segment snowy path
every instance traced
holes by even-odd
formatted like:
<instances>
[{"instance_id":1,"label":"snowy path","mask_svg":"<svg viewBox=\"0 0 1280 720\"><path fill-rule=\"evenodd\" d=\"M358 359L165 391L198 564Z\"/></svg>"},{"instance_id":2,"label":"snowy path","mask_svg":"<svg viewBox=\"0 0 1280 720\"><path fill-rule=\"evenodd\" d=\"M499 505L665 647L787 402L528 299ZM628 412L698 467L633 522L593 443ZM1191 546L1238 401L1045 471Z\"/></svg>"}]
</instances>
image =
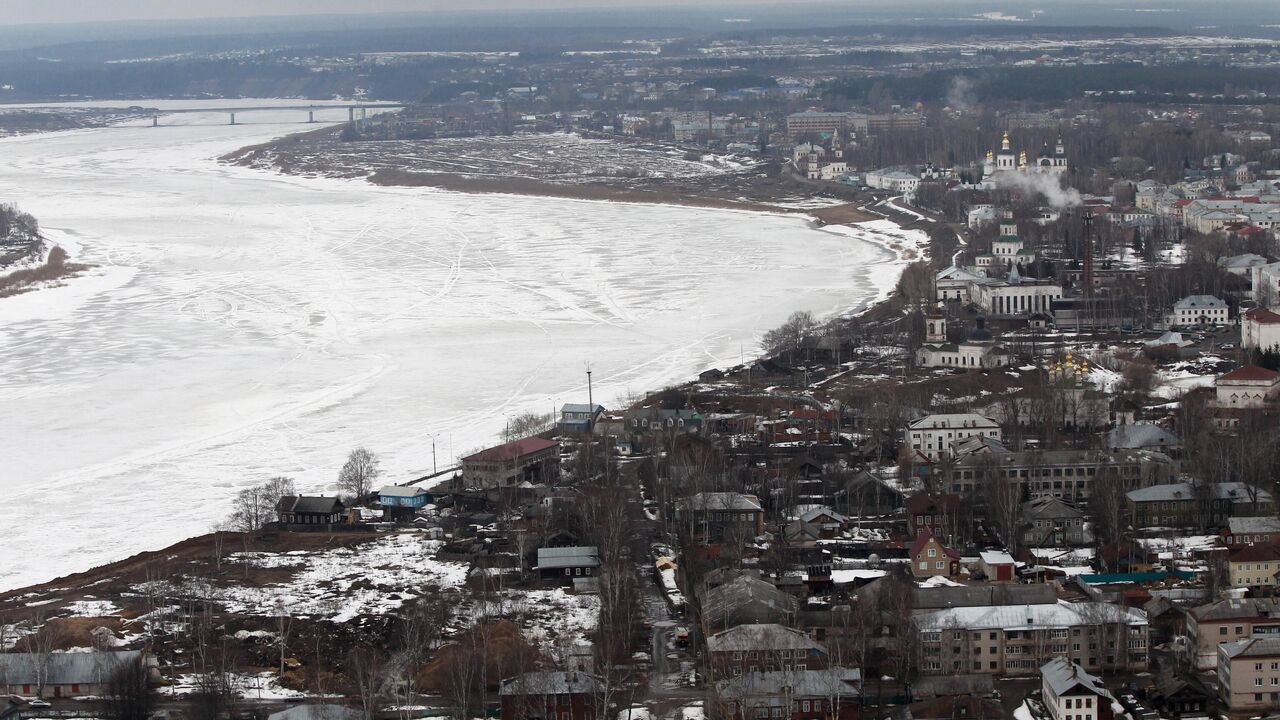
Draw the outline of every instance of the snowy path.
<instances>
[{"instance_id":1,"label":"snowy path","mask_svg":"<svg viewBox=\"0 0 1280 720\"><path fill-rule=\"evenodd\" d=\"M662 387L713 365L737 362L739 350L798 308L822 314L859 309L892 289L903 261L866 238L902 244L902 237L877 226L839 233L815 231L803 217L508 196L470 196L418 189L373 187L362 181L287 177L216 164L214 157L299 129L260 112L234 128L218 115L171 115L160 128L126 127L0 140L0 198L36 215L55 240L74 243L99 270L64 287L0 300L0 491L23 520L6 530L0 589L41 581L200 533L225 512L235 489L284 473L312 491L329 484L349 448L362 444L382 455L389 481L404 480L430 470L433 435L441 465L492 440L510 414L585 400L585 362L593 364L596 400Z\"/></svg>"}]
</instances>

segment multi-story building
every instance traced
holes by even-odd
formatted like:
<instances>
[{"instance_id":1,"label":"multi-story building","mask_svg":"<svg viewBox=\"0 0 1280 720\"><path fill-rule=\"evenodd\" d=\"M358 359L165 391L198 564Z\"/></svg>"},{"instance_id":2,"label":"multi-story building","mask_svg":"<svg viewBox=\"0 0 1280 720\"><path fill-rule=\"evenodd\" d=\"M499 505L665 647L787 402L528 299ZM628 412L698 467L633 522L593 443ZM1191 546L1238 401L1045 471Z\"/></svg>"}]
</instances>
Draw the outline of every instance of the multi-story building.
<instances>
[{"instance_id":1,"label":"multi-story building","mask_svg":"<svg viewBox=\"0 0 1280 720\"><path fill-rule=\"evenodd\" d=\"M838 132L844 134L850 130L853 124L853 118L849 113L841 112L825 112L810 110L789 115L786 120L787 134L792 140L807 135L815 135L830 134Z\"/></svg>"},{"instance_id":2,"label":"multi-story building","mask_svg":"<svg viewBox=\"0 0 1280 720\"><path fill-rule=\"evenodd\" d=\"M908 533L913 537L927 533L948 543L959 542L958 535L971 525L971 515L963 498L954 494L917 493L907 498L904 503L906 509Z\"/></svg>"},{"instance_id":3,"label":"multi-story building","mask_svg":"<svg viewBox=\"0 0 1280 720\"><path fill-rule=\"evenodd\" d=\"M1255 636L1280 636L1280 602L1272 598L1227 598L1194 608L1187 612L1185 620L1186 630L1197 669L1208 670L1214 668L1218 660L1218 647L1221 643L1230 642Z\"/></svg>"},{"instance_id":4,"label":"multi-story building","mask_svg":"<svg viewBox=\"0 0 1280 720\"><path fill-rule=\"evenodd\" d=\"M820 670L751 672L717 683L717 696L729 706L731 720L762 720L766 719L797 720L856 720L861 706L860 698L861 674L859 670L841 667L832 667Z\"/></svg>"},{"instance_id":5,"label":"multi-story building","mask_svg":"<svg viewBox=\"0 0 1280 720\"><path fill-rule=\"evenodd\" d=\"M1052 605L1011 605L951 608L917 615L916 621L921 637L922 660L920 669L923 674L935 675L967 673L1016 676L1034 675L1044 663L1055 657L1065 657L1092 671L1145 671L1148 666L1148 620L1143 610L1098 602L1074 603L1060 602Z\"/></svg>"},{"instance_id":6,"label":"multi-story building","mask_svg":"<svg viewBox=\"0 0 1280 720\"><path fill-rule=\"evenodd\" d=\"M763 534L763 509L757 497L733 492L704 492L680 500L676 510L677 520L694 535L703 536L710 540L724 540L729 539L743 541Z\"/></svg>"},{"instance_id":7,"label":"multi-story building","mask_svg":"<svg viewBox=\"0 0 1280 720\"><path fill-rule=\"evenodd\" d=\"M1228 321L1228 308L1226 302L1214 296L1208 295L1191 295L1178 300L1173 306L1172 312L1166 317L1167 324L1172 327L1192 327L1208 325L1225 325Z\"/></svg>"},{"instance_id":8,"label":"multi-story building","mask_svg":"<svg viewBox=\"0 0 1280 720\"><path fill-rule=\"evenodd\" d=\"M828 667L827 650L801 631L776 624L744 624L710 635L706 642L714 674L720 678L734 677L752 672L797 672L807 670L819 670Z\"/></svg>"},{"instance_id":9,"label":"multi-story building","mask_svg":"<svg viewBox=\"0 0 1280 720\"><path fill-rule=\"evenodd\" d=\"M985 311L995 315L1009 316L1028 315L1039 312L1052 312L1053 302L1063 297L1062 286L1052 279L1042 279L1022 278L1014 268L1007 280L985 279L970 281L969 294L971 300Z\"/></svg>"},{"instance_id":10,"label":"multi-story building","mask_svg":"<svg viewBox=\"0 0 1280 720\"><path fill-rule=\"evenodd\" d=\"M553 482L559 476L559 442L535 436L499 445L462 458L462 482L465 487L485 489L510 488L527 481L534 484Z\"/></svg>"},{"instance_id":11,"label":"multi-story building","mask_svg":"<svg viewBox=\"0 0 1280 720\"><path fill-rule=\"evenodd\" d=\"M1116 702L1114 697L1105 687L1100 679L1084 670L1080 665L1059 656L1051 660L1041 667L1043 703L1052 720L1111 720L1114 716L1112 705Z\"/></svg>"},{"instance_id":12,"label":"multi-story building","mask_svg":"<svg viewBox=\"0 0 1280 720\"><path fill-rule=\"evenodd\" d=\"M1243 314L1241 322L1241 347L1246 349L1275 350L1280 349L1280 315L1266 308L1256 307L1248 310Z\"/></svg>"},{"instance_id":13,"label":"multi-story building","mask_svg":"<svg viewBox=\"0 0 1280 720\"><path fill-rule=\"evenodd\" d=\"M1217 674L1220 698L1232 712L1267 710L1280 707L1280 638L1248 638L1226 643L1219 646L1217 654Z\"/></svg>"},{"instance_id":14,"label":"multi-story building","mask_svg":"<svg viewBox=\"0 0 1280 720\"><path fill-rule=\"evenodd\" d=\"M1086 545L1093 542L1093 537L1085 521L1085 514L1074 505L1054 496L1042 496L1023 504L1023 514L1026 524L1022 535L1023 545L1029 547L1057 547Z\"/></svg>"},{"instance_id":15,"label":"multi-story building","mask_svg":"<svg viewBox=\"0 0 1280 720\"><path fill-rule=\"evenodd\" d=\"M595 720L604 714L597 715L605 687L598 677L582 672L568 671L529 672L503 681L500 686L501 712L502 720L533 720L537 719L574 720Z\"/></svg>"},{"instance_id":16,"label":"multi-story building","mask_svg":"<svg viewBox=\"0 0 1280 720\"><path fill-rule=\"evenodd\" d=\"M960 413L958 414L939 414L929 415L909 423L906 428L905 436L908 443L917 456L932 462L951 456L951 443L973 436L983 436L1001 439L1001 426L991 418L972 413Z\"/></svg>"},{"instance_id":17,"label":"multi-story building","mask_svg":"<svg viewBox=\"0 0 1280 720\"><path fill-rule=\"evenodd\" d=\"M1272 497L1267 491L1238 482L1227 482L1196 485L1189 483L1176 483L1153 486L1130 491L1125 496L1132 524L1136 527L1174 527L1217 528L1225 526L1229 518L1237 516L1256 516L1272 514L1274 509Z\"/></svg>"},{"instance_id":18,"label":"multi-story building","mask_svg":"<svg viewBox=\"0 0 1280 720\"><path fill-rule=\"evenodd\" d=\"M1224 544L1229 548L1236 548L1259 544L1273 544L1280 543L1280 518L1263 516L1255 517L1232 517L1227 520L1227 527L1223 534Z\"/></svg>"},{"instance_id":19,"label":"multi-story building","mask_svg":"<svg viewBox=\"0 0 1280 720\"><path fill-rule=\"evenodd\" d=\"M1280 570L1280 547L1269 544L1257 544L1244 547L1232 552L1228 559L1229 581L1232 587L1246 589L1262 593L1271 593L1277 585L1276 575Z\"/></svg>"},{"instance_id":20,"label":"multi-story building","mask_svg":"<svg viewBox=\"0 0 1280 720\"><path fill-rule=\"evenodd\" d=\"M1087 499L1091 495L1095 482L1115 479L1126 491L1171 482L1176 478L1177 467L1173 460L1163 453L1139 450L1102 451L1098 450L1033 450L1027 451L981 453L958 458L945 472L943 479L944 486L949 492L968 495L997 479L1020 483L1026 496L1031 499L1051 497L1077 502Z\"/></svg>"}]
</instances>

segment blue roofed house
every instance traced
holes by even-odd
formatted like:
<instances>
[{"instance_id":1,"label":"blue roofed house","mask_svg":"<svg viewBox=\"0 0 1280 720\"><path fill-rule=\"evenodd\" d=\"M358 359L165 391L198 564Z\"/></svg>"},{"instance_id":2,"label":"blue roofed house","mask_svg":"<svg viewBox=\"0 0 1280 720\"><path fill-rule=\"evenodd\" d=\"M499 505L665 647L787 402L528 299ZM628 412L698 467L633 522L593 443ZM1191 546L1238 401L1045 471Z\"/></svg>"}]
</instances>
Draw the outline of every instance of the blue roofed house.
<instances>
[{"instance_id":1,"label":"blue roofed house","mask_svg":"<svg viewBox=\"0 0 1280 720\"><path fill-rule=\"evenodd\" d=\"M559 423L559 430L564 433L585 433L591 431L597 419L604 413L605 409L600 405L573 403L567 403L561 407L561 417Z\"/></svg>"},{"instance_id":2,"label":"blue roofed house","mask_svg":"<svg viewBox=\"0 0 1280 720\"><path fill-rule=\"evenodd\" d=\"M391 485L380 488L377 492L379 505L383 510L384 518L394 520L411 520L418 510L426 506L431 500L430 493L422 487L412 486L399 486Z\"/></svg>"}]
</instances>

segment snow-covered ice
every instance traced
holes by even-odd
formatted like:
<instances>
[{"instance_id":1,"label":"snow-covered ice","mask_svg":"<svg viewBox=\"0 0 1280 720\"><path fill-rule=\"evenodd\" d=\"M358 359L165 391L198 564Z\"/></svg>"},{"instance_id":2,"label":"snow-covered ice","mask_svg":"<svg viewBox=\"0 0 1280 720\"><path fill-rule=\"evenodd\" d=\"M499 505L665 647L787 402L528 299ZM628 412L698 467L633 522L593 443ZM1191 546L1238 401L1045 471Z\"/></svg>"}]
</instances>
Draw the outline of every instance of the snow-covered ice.
<instances>
[{"instance_id":1,"label":"snow-covered ice","mask_svg":"<svg viewBox=\"0 0 1280 720\"><path fill-rule=\"evenodd\" d=\"M431 470L433 440L440 466L493 440L510 414L586 399L586 363L592 364L597 401L661 387L711 366L732 364L795 309L827 314L862 308L894 287L904 259L884 247L909 243L898 229L875 223L837 233L818 230L803 216L376 187L359 180L289 177L217 163L222 154L301 129L302 110L240 114L232 127L223 113L174 115L126 126L0 139L0 199L35 215L55 240L73 241L96 270L61 287L0 301L0 491L23 520L7 529L0 590L46 580L199 534L226 513L235 490L282 473L313 493L330 485L348 449L363 444L381 456L390 481L407 481ZM328 122L346 118L343 109L316 114Z\"/></svg>"}]
</instances>

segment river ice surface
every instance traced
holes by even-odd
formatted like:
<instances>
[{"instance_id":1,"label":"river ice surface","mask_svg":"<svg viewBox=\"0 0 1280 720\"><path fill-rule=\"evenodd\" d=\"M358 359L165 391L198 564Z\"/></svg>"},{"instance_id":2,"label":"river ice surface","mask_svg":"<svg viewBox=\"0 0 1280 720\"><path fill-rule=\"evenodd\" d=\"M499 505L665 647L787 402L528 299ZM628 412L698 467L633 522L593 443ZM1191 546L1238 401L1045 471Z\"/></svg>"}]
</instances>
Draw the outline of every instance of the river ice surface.
<instances>
[{"instance_id":1,"label":"river ice surface","mask_svg":"<svg viewBox=\"0 0 1280 720\"><path fill-rule=\"evenodd\" d=\"M290 177L219 164L219 155L300 129L301 110L244 114L230 127L225 114L184 114L117 127L0 140L0 201L13 202L38 218L49 236L98 268L60 287L0 300L0 490L7 509L0 555L0 590L40 582L202 533L227 511L236 489L283 473L313 492L330 485L348 450L362 444L381 456L389 483L431 472L433 438L440 466L495 439L509 415L586 400L585 366L593 368L595 398L607 406L624 393L655 389L752 352L761 333L800 308L823 314L855 310L883 296L897 280L902 262L883 247L885 222L843 234L817 230L801 217L730 211L375 187L359 180ZM320 119L341 120L347 111L335 109Z\"/></svg>"}]
</instances>

